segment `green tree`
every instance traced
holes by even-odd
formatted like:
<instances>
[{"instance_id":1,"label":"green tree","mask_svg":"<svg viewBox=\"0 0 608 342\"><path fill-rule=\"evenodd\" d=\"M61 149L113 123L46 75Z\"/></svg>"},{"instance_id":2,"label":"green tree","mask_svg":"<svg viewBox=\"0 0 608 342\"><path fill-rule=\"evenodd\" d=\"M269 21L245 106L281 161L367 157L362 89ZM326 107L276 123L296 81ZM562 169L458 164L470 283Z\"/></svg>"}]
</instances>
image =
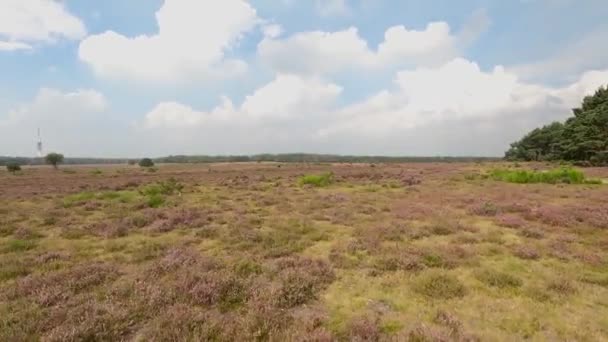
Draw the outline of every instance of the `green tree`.
<instances>
[{"instance_id":1,"label":"green tree","mask_svg":"<svg viewBox=\"0 0 608 342\"><path fill-rule=\"evenodd\" d=\"M574 116L566 120L564 124L558 122L533 130L520 140L512 144L510 149L505 154L505 158L512 160L553 160L586 161L597 164L608 164L608 88L602 87L593 95L585 97L580 108L573 109Z\"/></svg>"},{"instance_id":2,"label":"green tree","mask_svg":"<svg viewBox=\"0 0 608 342\"><path fill-rule=\"evenodd\" d=\"M149 158L144 158L140 160L139 165L141 167L152 167L154 166L154 162Z\"/></svg>"},{"instance_id":3,"label":"green tree","mask_svg":"<svg viewBox=\"0 0 608 342\"><path fill-rule=\"evenodd\" d=\"M7 170L12 173L14 173L21 170L21 166L17 163L15 162L9 162L6 166Z\"/></svg>"},{"instance_id":4,"label":"green tree","mask_svg":"<svg viewBox=\"0 0 608 342\"><path fill-rule=\"evenodd\" d=\"M58 164L60 164L64 161L64 157L62 154L54 153L49 153L45 158L46 163L51 165L56 169L58 168Z\"/></svg>"}]
</instances>

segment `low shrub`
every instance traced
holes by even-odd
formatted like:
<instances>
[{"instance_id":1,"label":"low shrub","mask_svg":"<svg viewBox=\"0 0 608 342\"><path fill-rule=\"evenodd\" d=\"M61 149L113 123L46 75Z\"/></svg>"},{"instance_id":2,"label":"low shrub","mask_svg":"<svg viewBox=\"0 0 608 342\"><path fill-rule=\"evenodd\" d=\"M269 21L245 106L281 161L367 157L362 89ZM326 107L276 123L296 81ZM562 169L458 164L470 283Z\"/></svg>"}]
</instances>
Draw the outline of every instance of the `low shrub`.
<instances>
[{"instance_id":1,"label":"low shrub","mask_svg":"<svg viewBox=\"0 0 608 342\"><path fill-rule=\"evenodd\" d=\"M435 219L428 227L428 229L432 234L437 235L449 235L457 232L462 229L460 222L452 220L442 219Z\"/></svg>"},{"instance_id":2,"label":"low shrub","mask_svg":"<svg viewBox=\"0 0 608 342\"><path fill-rule=\"evenodd\" d=\"M319 175L307 175L300 178L299 181L300 185L309 185L317 187L324 187L329 185L334 182L334 177L333 173L330 172Z\"/></svg>"},{"instance_id":3,"label":"low shrub","mask_svg":"<svg viewBox=\"0 0 608 342\"><path fill-rule=\"evenodd\" d=\"M352 320L348 326L348 340L353 341L379 341L381 337L381 331L378 320L374 320L365 317L355 318L357 319Z\"/></svg>"},{"instance_id":4,"label":"low shrub","mask_svg":"<svg viewBox=\"0 0 608 342\"><path fill-rule=\"evenodd\" d=\"M397 256L383 257L375 262L374 265L375 269L382 271L396 271L400 270L407 271L418 271L424 268L424 264L419 261L417 257L408 255L399 255Z\"/></svg>"},{"instance_id":5,"label":"low shrub","mask_svg":"<svg viewBox=\"0 0 608 342\"><path fill-rule=\"evenodd\" d=\"M148 196L146 201L147 205L151 208L157 208L161 206L165 203L165 198L161 195L157 194L155 195L150 195Z\"/></svg>"},{"instance_id":6,"label":"low shrub","mask_svg":"<svg viewBox=\"0 0 608 342\"><path fill-rule=\"evenodd\" d=\"M494 203L490 202L483 202L470 208L469 211L472 214L480 216L486 216L488 217L495 216L499 213L499 209Z\"/></svg>"},{"instance_id":7,"label":"low shrub","mask_svg":"<svg viewBox=\"0 0 608 342\"><path fill-rule=\"evenodd\" d=\"M586 179L585 175L580 171L573 168L566 167L545 171L517 170L495 169L490 172L490 177L495 180L521 184L534 183L541 183L556 184L560 183L569 184L601 184L601 179L600 181L593 179Z\"/></svg>"},{"instance_id":8,"label":"low shrub","mask_svg":"<svg viewBox=\"0 0 608 342\"><path fill-rule=\"evenodd\" d=\"M279 306L285 308L290 308L305 304L316 297L315 288L315 284L305 276L297 272L290 272L283 276L281 288L279 293L278 302Z\"/></svg>"},{"instance_id":9,"label":"low shrub","mask_svg":"<svg viewBox=\"0 0 608 342\"><path fill-rule=\"evenodd\" d=\"M18 259L11 259L5 258L0 261L0 282L28 275L30 271L26 264L22 260Z\"/></svg>"},{"instance_id":10,"label":"low shrub","mask_svg":"<svg viewBox=\"0 0 608 342\"><path fill-rule=\"evenodd\" d=\"M427 272L427 273L420 275L416 280L413 286L414 291L431 299L450 299L462 297L466 294L467 291L465 286L454 276L447 273L439 272Z\"/></svg>"},{"instance_id":11,"label":"low shrub","mask_svg":"<svg viewBox=\"0 0 608 342\"><path fill-rule=\"evenodd\" d=\"M437 313L434 319L434 323L447 328L450 330L450 336L457 336L461 333L463 329L463 325L461 321L456 317L448 312L441 310L437 312Z\"/></svg>"},{"instance_id":12,"label":"low shrub","mask_svg":"<svg viewBox=\"0 0 608 342\"><path fill-rule=\"evenodd\" d=\"M142 195L146 196L161 195L167 195L180 194L184 187L185 186L173 178L171 178L166 181L161 181L157 183L148 185L139 191Z\"/></svg>"},{"instance_id":13,"label":"low shrub","mask_svg":"<svg viewBox=\"0 0 608 342\"><path fill-rule=\"evenodd\" d=\"M511 288L520 287L523 283L520 279L516 277L509 274L493 270L487 269L475 273L475 277L480 281L487 285L492 287L505 288Z\"/></svg>"},{"instance_id":14,"label":"low shrub","mask_svg":"<svg viewBox=\"0 0 608 342\"><path fill-rule=\"evenodd\" d=\"M155 165L153 161L149 158L144 158L139 161L139 166L142 167L147 168L152 167Z\"/></svg>"},{"instance_id":15,"label":"low shrub","mask_svg":"<svg viewBox=\"0 0 608 342\"><path fill-rule=\"evenodd\" d=\"M596 285L608 288L608 275L592 273L590 273L582 276L580 279L584 283Z\"/></svg>"},{"instance_id":16,"label":"low shrub","mask_svg":"<svg viewBox=\"0 0 608 342\"><path fill-rule=\"evenodd\" d=\"M577 289L573 281L566 279L561 278L559 279L555 279L551 281L547 284L547 289L559 295L564 296L570 295L576 293Z\"/></svg>"},{"instance_id":17,"label":"low shrub","mask_svg":"<svg viewBox=\"0 0 608 342\"><path fill-rule=\"evenodd\" d=\"M436 326L432 326L424 324L418 324L405 336L404 336L402 340L406 340L410 342L424 342L445 341L449 341L454 340L447 332L440 328Z\"/></svg>"},{"instance_id":18,"label":"low shrub","mask_svg":"<svg viewBox=\"0 0 608 342\"><path fill-rule=\"evenodd\" d=\"M539 229L531 228L527 228L519 231L519 235L527 238L536 239L542 239L544 236L544 232Z\"/></svg>"},{"instance_id":19,"label":"low shrub","mask_svg":"<svg viewBox=\"0 0 608 342\"><path fill-rule=\"evenodd\" d=\"M541 255L537 249L532 246L527 245L523 245L515 248L514 253L514 255L522 259L530 260L534 260L538 259L542 256Z\"/></svg>"}]
</instances>

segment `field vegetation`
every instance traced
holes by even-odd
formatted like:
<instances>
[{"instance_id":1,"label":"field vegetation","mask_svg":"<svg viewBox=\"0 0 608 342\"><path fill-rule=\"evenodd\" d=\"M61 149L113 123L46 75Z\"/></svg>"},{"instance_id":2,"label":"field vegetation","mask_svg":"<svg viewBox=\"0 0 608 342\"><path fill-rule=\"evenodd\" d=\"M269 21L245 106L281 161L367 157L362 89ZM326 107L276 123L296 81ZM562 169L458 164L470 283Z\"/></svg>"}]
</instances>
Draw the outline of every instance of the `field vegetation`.
<instances>
[{"instance_id":1,"label":"field vegetation","mask_svg":"<svg viewBox=\"0 0 608 342\"><path fill-rule=\"evenodd\" d=\"M294 164L252 163L189 165L156 165L153 172L135 165L85 167L64 165L59 173L51 167L23 167L19 173L0 172L0 341L188 341L476 341L559 340L608 341L608 201L607 168L563 169L540 163L489 163Z\"/></svg>"},{"instance_id":2,"label":"field vegetation","mask_svg":"<svg viewBox=\"0 0 608 342\"><path fill-rule=\"evenodd\" d=\"M522 184L531 183L541 183L556 184L560 183L571 184L600 184L602 183L600 179L587 179L582 171L571 168L559 168L556 169L540 171L532 170L523 170L495 169L490 172L490 177L496 180Z\"/></svg>"}]
</instances>

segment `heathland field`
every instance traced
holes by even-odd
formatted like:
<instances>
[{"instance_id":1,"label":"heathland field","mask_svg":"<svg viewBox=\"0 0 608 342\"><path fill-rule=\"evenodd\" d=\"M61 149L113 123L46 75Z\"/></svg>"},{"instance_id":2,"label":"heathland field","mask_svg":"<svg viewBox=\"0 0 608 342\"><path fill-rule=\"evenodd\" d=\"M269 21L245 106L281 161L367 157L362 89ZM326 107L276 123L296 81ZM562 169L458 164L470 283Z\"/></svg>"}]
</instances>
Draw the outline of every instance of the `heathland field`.
<instances>
[{"instance_id":1,"label":"heathland field","mask_svg":"<svg viewBox=\"0 0 608 342\"><path fill-rule=\"evenodd\" d=\"M0 171L0 341L44 340L49 341L231 341L425 341L608 340L608 183L607 168L561 169L556 165L495 163L309 164L244 163L238 164L163 165L148 169L131 166L28 168L14 174Z\"/></svg>"}]
</instances>

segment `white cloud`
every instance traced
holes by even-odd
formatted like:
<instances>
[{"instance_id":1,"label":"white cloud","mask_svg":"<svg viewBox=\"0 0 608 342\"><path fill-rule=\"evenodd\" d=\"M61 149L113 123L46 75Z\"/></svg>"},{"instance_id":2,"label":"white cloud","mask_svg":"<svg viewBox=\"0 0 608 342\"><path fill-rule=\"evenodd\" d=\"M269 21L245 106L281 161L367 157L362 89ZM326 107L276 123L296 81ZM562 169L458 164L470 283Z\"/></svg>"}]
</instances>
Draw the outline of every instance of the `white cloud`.
<instances>
[{"instance_id":1,"label":"white cloud","mask_svg":"<svg viewBox=\"0 0 608 342\"><path fill-rule=\"evenodd\" d=\"M272 38L276 38L278 37L284 32L282 27L280 26L282 25L274 24L268 24L263 27L263 33L265 37Z\"/></svg>"},{"instance_id":2,"label":"white cloud","mask_svg":"<svg viewBox=\"0 0 608 342\"><path fill-rule=\"evenodd\" d=\"M227 119L236 118L235 111L232 102L226 97L222 97L222 104L214 109L209 113L205 112L197 111L190 107L176 102L164 102L159 104L151 111L146 115L144 123L144 128L195 128L205 124L223 121Z\"/></svg>"},{"instance_id":3,"label":"white cloud","mask_svg":"<svg viewBox=\"0 0 608 342\"><path fill-rule=\"evenodd\" d=\"M346 30L335 32L326 32L318 31L297 33L285 39L280 40L267 37L258 44L258 53L263 62L281 72L296 72L305 74L329 72L351 67L369 65L373 62L373 53L369 49L366 41L360 37L356 28L352 27Z\"/></svg>"},{"instance_id":4,"label":"white cloud","mask_svg":"<svg viewBox=\"0 0 608 342\"><path fill-rule=\"evenodd\" d=\"M58 39L67 39L76 40L81 38L86 35L86 29L82 21L68 12L63 3L57 1L41 0L2 0L0 3L0 50L9 51L14 50L27 49L31 48L31 44L42 42L52 42Z\"/></svg>"},{"instance_id":5,"label":"white cloud","mask_svg":"<svg viewBox=\"0 0 608 342\"><path fill-rule=\"evenodd\" d=\"M145 116L144 128L184 128L197 129L205 126L249 124L255 121L308 119L330 108L342 91L341 87L316 78L304 78L293 75L277 75L274 80L258 89L251 95L247 96L240 107L236 108L228 97L222 97L222 104L208 112L197 111L188 106L174 102L165 102L159 104Z\"/></svg>"},{"instance_id":6,"label":"white cloud","mask_svg":"<svg viewBox=\"0 0 608 342\"><path fill-rule=\"evenodd\" d=\"M63 92L59 90L50 88L41 88L32 102L10 111L8 119L3 124L40 120L41 121L53 121L63 119L73 119L78 117L80 112L86 113L103 111L106 107L106 101L104 96L100 93L94 90L79 90L72 92Z\"/></svg>"},{"instance_id":7,"label":"white cloud","mask_svg":"<svg viewBox=\"0 0 608 342\"><path fill-rule=\"evenodd\" d=\"M412 61L428 63L436 63L456 55L456 44L455 37L451 35L450 28L448 24L444 22L435 22L427 25L426 29L422 31L409 30L402 26L395 26L388 29L385 34L384 42L379 45L377 55L378 61L375 63L384 64L395 64L404 59Z\"/></svg>"},{"instance_id":8,"label":"white cloud","mask_svg":"<svg viewBox=\"0 0 608 342\"><path fill-rule=\"evenodd\" d=\"M369 47L367 41L360 36L357 28L353 27L341 31L333 32L314 31L297 33L285 39L264 38L258 45L258 54L261 60L276 70L283 72L314 73L329 73L351 68L373 68L388 67L398 65L433 65L443 62L457 56L459 42L456 36L451 34L449 25L444 22L435 22L427 25L424 30L409 30L402 26L394 26L386 30L384 40L375 51Z\"/></svg>"},{"instance_id":9,"label":"white cloud","mask_svg":"<svg viewBox=\"0 0 608 342\"><path fill-rule=\"evenodd\" d=\"M369 69L376 72L379 68L392 69L399 67L430 66L437 66L461 55L462 50L471 45L490 26L490 20L485 10L476 10L458 31L453 33L448 23L441 21L428 23L424 29L413 29L400 25L390 27L385 31L383 40L374 50L361 35L358 29L354 27L332 32L316 31L299 32L283 39L267 35L258 45L257 53L261 61L276 71L306 74L321 74L336 73L346 70Z\"/></svg>"},{"instance_id":10,"label":"white cloud","mask_svg":"<svg viewBox=\"0 0 608 342\"><path fill-rule=\"evenodd\" d=\"M6 42L0 41L0 51L9 51L24 50L28 50L32 49L32 46L28 44L20 42Z\"/></svg>"},{"instance_id":11,"label":"white cloud","mask_svg":"<svg viewBox=\"0 0 608 342\"><path fill-rule=\"evenodd\" d=\"M77 151L82 147L81 153L95 153L94 143L96 138L103 142L105 132L101 129L105 120L103 113L107 110L108 106L106 99L102 94L94 90L84 89L71 92L64 92L56 89L42 88L31 102L17 107L8 112L8 116L0 120L0 129L4 132L0 136L0 155L16 153L20 155L35 155L35 133L39 127L42 131L46 150L54 150L70 152Z\"/></svg>"},{"instance_id":12,"label":"white cloud","mask_svg":"<svg viewBox=\"0 0 608 342\"><path fill-rule=\"evenodd\" d=\"M570 114L570 109L578 104L585 95L591 93L605 82L608 77L608 71L586 73L576 82L564 88L553 88L520 82L515 74L507 72L502 66L497 66L490 72L483 72L475 63L458 58L437 68L419 68L415 70L398 72L395 82L396 89L392 91L384 90L366 100L346 107L336 113L336 120L328 126L319 129L319 136L328 136L336 134L361 134L375 139L397 132L440 124L470 120L478 122L487 120L499 122L503 120L530 120L536 124L540 121L546 123L566 117ZM534 117L548 113L554 117Z\"/></svg>"},{"instance_id":13,"label":"white cloud","mask_svg":"<svg viewBox=\"0 0 608 342\"><path fill-rule=\"evenodd\" d=\"M554 88L522 82L513 74L498 66L489 71L481 70L476 63L459 58L436 67L424 67L398 72L392 89L385 89L357 103L341 105L342 87L319 78L282 74L247 97L237 108L225 97L221 105L208 112L197 111L183 104L163 103L147 114L143 125L148 140L158 142L170 154L173 148L183 153L235 153L290 152L298 151L355 154L382 154L419 155L449 154L500 155L510 143L534 127L570 116L570 108L578 105L583 97L592 92L608 78L608 71L590 72L566 87Z\"/></svg>"},{"instance_id":14,"label":"white cloud","mask_svg":"<svg viewBox=\"0 0 608 342\"><path fill-rule=\"evenodd\" d=\"M314 115L317 110L328 108L342 92L342 88L334 84L325 82L316 78L304 78L293 75L278 75L273 81L255 91L253 95L247 96L241 108L242 111L248 115L255 118L292 118L296 116L309 114Z\"/></svg>"},{"instance_id":15,"label":"white cloud","mask_svg":"<svg viewBox=\"0 0 608 342\"><path fill-rule=\"evenodd\" d=\"M346 0L315 0L315 7L319 14L323 16L342 15L349 14L350 10Z\"/></svg>"},{"instance_id":16,"label":"white cloud","mask_svg":"<svg viewBox=\"0 0 608 342\"><path fill-rule=\"evenodd\" d=\"M82 60L91 65L94 71L101 77L120 78L129 78L147 81L181 81L206 76L223 77L243 72L246 67L245 61L226 59L226 53L237 44L244 34L250 31L261 22L252 6L243 0L202 1L198 0L166 0L156 14L159 30L157 34L128 37L112 31L87 37L80 45L79 55Z\"/></svg>"}]
</instances>

